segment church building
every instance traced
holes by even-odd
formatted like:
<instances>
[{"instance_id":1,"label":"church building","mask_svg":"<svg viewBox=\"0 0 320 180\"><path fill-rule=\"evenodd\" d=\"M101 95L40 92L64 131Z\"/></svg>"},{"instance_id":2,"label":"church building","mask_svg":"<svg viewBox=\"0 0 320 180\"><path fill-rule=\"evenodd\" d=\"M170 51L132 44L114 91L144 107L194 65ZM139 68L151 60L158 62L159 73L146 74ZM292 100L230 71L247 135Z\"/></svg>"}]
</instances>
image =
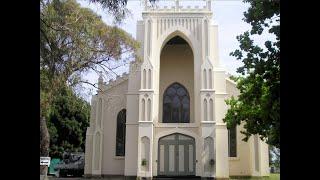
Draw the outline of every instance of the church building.
<instances>
[{"instance_id":1,"label":"church building","mask_svg":"<svg viewBox=\"0 0 320 180\"><path fill-rule=\"evenodd\" d=\"M102 77L98 78L99 89L98 93L92 97L90 124L86 133L85 162L85 176L120 176L136 178L175 177L228 178L232 176L269 176L269 162L268 145L256 135L251 137L247 142L241 141L245 136L239 132L243 130L243 124L230 129L228 129L223 121L228 107L224 101L232 96L236 97L240 94L235 83L229 79L225 70L221 65L218 52L218 25L213 25L212 18L211 1L206 1L206 7L184 7L176 0L173 7L163 7L151 6L146 3L142 15L143 20L137 21L136 40L141 43L139 54L141 60L132 61L128 72L105 84Z\"/></svg>"}]
</instances>

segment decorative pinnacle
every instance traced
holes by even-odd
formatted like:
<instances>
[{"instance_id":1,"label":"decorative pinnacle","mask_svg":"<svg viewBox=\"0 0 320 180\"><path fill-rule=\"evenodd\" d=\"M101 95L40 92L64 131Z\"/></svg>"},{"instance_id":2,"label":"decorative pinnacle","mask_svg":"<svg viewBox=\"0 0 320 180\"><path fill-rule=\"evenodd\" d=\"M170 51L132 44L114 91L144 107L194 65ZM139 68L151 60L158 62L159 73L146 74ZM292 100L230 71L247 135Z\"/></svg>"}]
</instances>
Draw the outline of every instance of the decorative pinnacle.
<instances>
[{"instance_id":1,"label":"decorative pinnacle","mask_svg":"<svg viewBox=\"0 0 320 180\"><path fill-rule=\"evenodd\" d=\"M179 9L179 0L175 0L175 5L176 7L174 8Z\"/></svg>"}]
</instances>

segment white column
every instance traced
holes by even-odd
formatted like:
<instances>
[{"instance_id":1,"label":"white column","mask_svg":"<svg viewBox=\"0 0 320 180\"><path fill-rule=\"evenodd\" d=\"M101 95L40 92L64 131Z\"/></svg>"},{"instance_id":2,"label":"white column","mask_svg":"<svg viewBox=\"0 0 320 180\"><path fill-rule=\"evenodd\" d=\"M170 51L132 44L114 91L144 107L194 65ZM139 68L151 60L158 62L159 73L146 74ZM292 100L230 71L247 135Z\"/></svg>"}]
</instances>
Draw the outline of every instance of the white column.
<instances>
[{"instance_id":1,"label":"white column","mask_svg":"<svg viewBox=\"0 0 320 180\"><path fill-rule=\"evenodd\" d=\"M144 122L140 121L139 123L138 134L138 146L137 173L137 177L152 177L152 164L153 160L152 156L153 148L152 144L153 140L153 126L152 122L148 121ZM146 144L142 141L144 139L148 139L150 143L146 145L148 145L148 147L145 147ZM144 167L142 164L142 160L144 159L148 160L147 161L146 166L148 167ZM142 149L142 146L144 146L144 149ZM146 156L149 156L147 159ZM148 149L148 151L145 150Z\"/></svg>"},{"instance_id":2,"label":"white column","mask_svg":"<svg viewBox=\"0 0 320 180\"><path fill-rule=\"evenodd\" d=\"M137 165L137 169L136 169L138 177L152 177L152 164L153 160L152 155L153 150L152 146L153 138L153 122L154 112L153 114L154 106L154 86L155 88L154 81L154 60L153 56L155 53L153 47L155 42L156 34L156 21L152 20L153 19L148 19L145 24L145 41L144 61L141 67L142 70L146 70L145 74L146 78L141 78L146 80L146 87L141 86L139 92L139 107L138 130L138 137L137 141L138 143L137 162L136 160ZM147 159L147 167L142 166L142 159ZM148 139L150 143L146 145L143 141L143 139ZM148 152L148 155L144 154ZM149 156L148 158L145 156Z\"/></svg>"},{"instance_id":3,"label":"white column","mask_svg":"<svg viewBox=\"0 0 320 180\"><path fill-rule=\"evenodd\" d=\"M131 64L129 77L128 84L127 101L126 99L127 105L127 109L126 130L126 140L125 151L126 149L125 156L125 163L124 176L137 176L137 164L138 156L137 158L138 150L138 133L139 125L138 127L139 115L139 106L136 105L139 104L139 89L141 88L141 84L136 82L141 82L141 65L137 64ZM144 38L144 26L143 21L138 21L137 26L137 41L141 43L141 49L138 50L140 56L144 57L144 44L143 46Z\"/></svg>"},{"instance_id":4,"label":"white column","mask_svg":"<svg viewBox=\"0 0 320 180\"><path fill-rule=\"evenodd\" d=\"M219 59L218 38L218 25L211 25L213 26L209 26L210 42L209 41L210 47L209 45L210 56L209 56L212 63L214 67L219 67L220 65Z\"/></svg>"},{"instance_id":5,"label":"white column","mask_svg":"<svg viewBox=\"0 0 320 180\"><path fill-rule=\"evenodd\" d=\"M215 149L216 155L215 153L216 165L216 170L215 168L216 173L216 175L215 173L216 178L229 178L229 166L228 147L228 131L225 125L219 125L217 124L215 129L216 129L215 135L216 139L215 144L216 151Z\"/></svg>"},{"instance_id":6,"label":"white column","mask_svg":"<svg viewBox=\"0 0 320 180\"><path fill-rule=\"evenodd\" d=\"M214 72L213 78L214 76L215 98L215 107L214 105L215 111L216 129L215 133L216 139L216 146L215 144L216 150L216 178L228 178L229 176L229 171L228 138L228 131L226 125L227 124L223 122L223 118L224 118L227 110L227 106L225 102L226 96L227 98L226 90L226 86L225 73L224 69L220 68L214 68Z\"/></svg>"}]
</instances>

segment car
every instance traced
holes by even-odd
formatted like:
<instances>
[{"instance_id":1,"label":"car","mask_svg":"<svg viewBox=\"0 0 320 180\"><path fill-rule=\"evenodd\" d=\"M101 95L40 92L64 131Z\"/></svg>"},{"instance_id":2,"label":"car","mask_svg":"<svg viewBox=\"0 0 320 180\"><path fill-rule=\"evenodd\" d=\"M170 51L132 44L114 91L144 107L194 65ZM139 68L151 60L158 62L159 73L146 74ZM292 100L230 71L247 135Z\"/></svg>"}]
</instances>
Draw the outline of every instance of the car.
<instances>
[{"instance_id":1,"label":"car","mask_svg":"<svg viewBox=\"0 0 320 180\"><path fill-rule=\"evenodd\" d=\"M79 177L83 176L84 172L84 153L64 153L63 158L63 159L60 163L56 165L55 169L57 172L57 176L60 177L65 177L70 176Z\"/></svg>"}]
</instances>

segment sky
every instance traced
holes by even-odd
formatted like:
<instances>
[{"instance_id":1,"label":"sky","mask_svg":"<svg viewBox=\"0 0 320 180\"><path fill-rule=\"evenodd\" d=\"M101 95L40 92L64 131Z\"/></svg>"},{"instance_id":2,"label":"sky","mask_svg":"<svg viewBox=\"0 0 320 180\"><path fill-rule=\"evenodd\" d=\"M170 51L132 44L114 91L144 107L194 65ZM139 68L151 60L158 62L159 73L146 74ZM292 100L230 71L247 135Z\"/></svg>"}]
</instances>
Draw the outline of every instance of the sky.
<instances>
[{"instance_id":1,"label":"sky","mask_svg":"<svg viewBox=\"0 0 320 180\"><path fill-rule=\"evenodd\" d=\"M236 36L241 34L246 31L251 29L251 26L242 20L244 18L243 13L249 8L249 4L241 2L243 0L213 0L212 3L212 9L213 13L212 22L218 25L218 41L220 62L222 66L226 69L227 73L237 76L236 69L242 65L241 61L235 59L235 57L228 55L233 51L239 48L239 44L236 38ZM131 14L124 20L120 27L129 33L135 38L136 36L136 22L142 19L141 13L143 8L142 4L140 0L128 0L127 8L129 9ZM88 7L101 16L103 21L107 24L112 25L113 17L106 13L101 7L101 6L95 3L91 3L87 0L76 0L83 7ZM264 32L261 36L255 36L254 39L255 43L262 46L265 41L275 39L274 36ZM195 5L203 6L206 1L198 0L188 1L181 1L180 5L186 6L190 5L192 7ZM98 77L95 73L88 73L85 78L92 83L97 83ZM122 72L128 71L128 67L125 67L118 70L119 74L122 74ZM96 90L91 87L88 87L90 91L93 92ZM161 0L159 5L173 2L165 2L161 3ZM89 101L90 97L84 97Z\"/></svg>"}]
</instances>

